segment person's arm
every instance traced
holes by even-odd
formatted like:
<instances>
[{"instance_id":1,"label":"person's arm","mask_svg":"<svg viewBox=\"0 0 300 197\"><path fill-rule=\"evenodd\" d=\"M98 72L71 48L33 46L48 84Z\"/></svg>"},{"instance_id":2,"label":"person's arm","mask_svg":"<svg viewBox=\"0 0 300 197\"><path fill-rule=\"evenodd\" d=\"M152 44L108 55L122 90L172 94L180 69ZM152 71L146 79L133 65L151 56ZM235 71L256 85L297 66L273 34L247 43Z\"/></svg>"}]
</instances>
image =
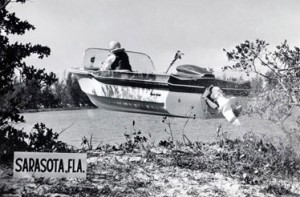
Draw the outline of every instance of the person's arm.
<instances>
[{"instance_id":1,"label":"person's arm","mask_svg":"<svg viewBox=\"0 0 300 197\"><path fill-rule=\"evenodd\" d=\"M114 62L116 57L113 55L109 55L111 56L107 56L109 57L101 64L100 69L102 71L106 70L110 70L111 68L112 63Z\"/></svg>"},{"instance_id":2,"label":"person's arm","mask_svg":"<svg viewBox=\"0 0 300 197\"><path fill-rule=\"evenodd\" d=\"M214 109L217 109L218 107L218 105L214 102L208 98L205 98L205 100L210 107Z\"/></svg>"},{"instance_id":3,"label":"person's arm","mask_svg":"<svg viewBox=\"0 0 300 197\"><path fill-rule=\"evenodd\" d=\"M214 101L210 99L211 91L211 90L213 87L212 85L207 88L205 90L202 96L202 97L210 107L214 109L218 108L218 106Z\"/></svg>"}]
</instances>

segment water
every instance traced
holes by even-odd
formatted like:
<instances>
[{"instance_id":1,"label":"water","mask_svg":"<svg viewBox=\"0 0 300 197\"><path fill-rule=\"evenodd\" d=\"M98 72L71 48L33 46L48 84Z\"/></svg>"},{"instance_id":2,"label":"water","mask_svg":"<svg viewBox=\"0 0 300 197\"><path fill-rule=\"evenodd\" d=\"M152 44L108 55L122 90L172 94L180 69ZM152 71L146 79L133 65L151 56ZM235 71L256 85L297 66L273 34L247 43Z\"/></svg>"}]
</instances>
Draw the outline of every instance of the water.
<instances>
[{"instance_id":1,"label":"water","mask_svg":"<svg viewBox=\"0 0 300 197\"><path fill-rule=\"evenodd\" d=\"M45 123L48 128L52 128L56 132L60 132L65 129L66 129L59 137L58 139L76 147L81 147L81 141L84 136L88 138L92 135L93 145L96 146L101 143L117 144L125 141L124 133L128 133L141 130L143 135L147 137L151 141L158 143L159 141L168 139L171 136L164 130L167 128L166 124L162 123L162 116L147 115L121 112L109 111L101 109L87 109L83 110L55 111L46 112L28 113L23 113L26 123L17 124L17 127L24 128L24 131L29 133L35 124L41 122ZM182 132L192 141L211 141L215 139L216 135L216 128L221 124L224 132L228 133L230 137L242 137L245 132L251 130L255 133L273 138L271 137L281 136L280 132L277 128L266 121L263 121L257 118L250 118L246 116L241 116L240 120L243 125L239 126L230 125L225 119L214 119L206 120L198 119L194 120L190 119L186 125L184 126L187 120L182 118L173 118L171 126L175 140L182 140ZM135 121L135 126L133 127L132 122ZM150 133L152 137L148 137Z\"/></svg>"}]
</instances>

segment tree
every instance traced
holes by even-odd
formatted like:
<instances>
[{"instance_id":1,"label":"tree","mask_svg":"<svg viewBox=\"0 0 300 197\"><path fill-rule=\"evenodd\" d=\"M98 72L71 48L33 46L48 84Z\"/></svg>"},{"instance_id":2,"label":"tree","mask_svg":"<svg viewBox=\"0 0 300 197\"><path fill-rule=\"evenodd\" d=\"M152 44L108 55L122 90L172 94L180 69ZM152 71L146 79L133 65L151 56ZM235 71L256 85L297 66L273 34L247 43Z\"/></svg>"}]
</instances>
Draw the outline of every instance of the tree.
<instances>
[{"instance_id":1,"label":"tree","mask_svg":"<svg viewBox=\"0 0 300 197\"><path fill-rule=\"evenodd\" d=\"M286 41L276 47L274 51L269 51L268 48L269 44L262 40L256 40L254 43L247 40L245 42L237 46L231 51L224 50L227 54L228 59L235 63L231 66L227 66L223 68L237 70L248 73L253 72L263 77L266 81L266 85L258 96L259 100L251 109L251 112L257 113L263 117L276 123L290 136L291 140L296 138L291 137L291 131L293 131L293 136L297 135L300 142L300 118L293 118L293 125L299 126L295 128L288 128L288 125L285 125L286 120L292 116L295 112L299 112L300 100L300 48L296 47L291 48ZM263 72L264 69L268 72Z\"/></svg>"},{"instance_id":2,"label":"tree","mask_svg":"<svg viewBox=\"0 0 300 197\"><path fill-rule=\"evenodd\" d=\"M66 88L67 90L66 95L69 95L70 99L71 97L72 105L78 107L85 106L94 106L89 99L85 93L83 93L81 89L78 81L76 77L74 77L70 72L67 76L66 83Z\"/></svg>"},{"instance_id":3,"label":"tree","mask_svg":"<svg viewBox=\"0 0 300 197\"><path fill-rule=\"evenodd\" d=\"M251 85L253 94L256 95L262 93L264 84L264 81L262 77L258 75L257 75L251 79Z\"/></svg>"},{"instance_id":4,"label":"tree","mask_svg":"<svg viewBox=\"0 0 300 197\"><path fill-rule=\"evenodd\" d=\"M49 55L51 50L48 47L40 45L34 45L30 43L23 44L16 42L11 44L9 37L11 35L22 35L27 31L35 29L33 25L16 17L15 13L10 13L7 9L8 4L13 2L16 3L25 3L27 0L0 0L0 96L0 145L0 159L2 154L10 154L15 150L23 150L26 146L25 140L28 136L22 130L18 130L13 127L12 123L23 122L24 118L20 114L20 109L22 102L22 95L25 91L19 91L20 82L16 83L16 78L18 75L22 84L27 84L34 83L40 87L45 85L49 85L58 80L53 72L47 74L44 69L37 69L32 66L28 65L24 62L24 58L36 54L41 59Z\"/></svg>"}]
</instances>

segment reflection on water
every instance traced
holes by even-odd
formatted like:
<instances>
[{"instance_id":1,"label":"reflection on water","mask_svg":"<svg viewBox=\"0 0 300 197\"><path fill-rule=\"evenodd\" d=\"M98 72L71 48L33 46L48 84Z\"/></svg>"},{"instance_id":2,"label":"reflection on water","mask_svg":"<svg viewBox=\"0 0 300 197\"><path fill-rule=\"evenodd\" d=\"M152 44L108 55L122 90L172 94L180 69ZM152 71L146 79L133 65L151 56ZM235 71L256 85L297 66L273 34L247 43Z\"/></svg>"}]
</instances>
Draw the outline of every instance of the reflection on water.
<instances>
[{"instance_id":1,"label":"reflection on water","mask_svg":"<svg viewBox=\"0 0 300 197\"><path fill-rule=\"evenodd\" d=\"M71 125L73 125L67 129L60 135L59 139L69 144L80 147L82 137L85 136L89 138L92 134L94 147L101 143L106 144L106 143L113 144L123 142L125 141L124 133L133 132L132 125L132 121L135 120L135 130L141 130L143 135L147 137L151 134L150 140L156 142L168 139L169 135L165 131L166 126L162 121L162 117L160 116L149 115L110 111L99 109L87 109L85 110L55 111L32 113L23 113L26 123L18 124L18 128L24 128L25 132L30 132L34 124L41 122L45 123L48 128L53 128L54 132L59 132ZM227 123L225 119L216 119L204 120L200 119L192 120L191 118L185 128L184 126L187 119L179 118L175 118L172 123L172 127L175 139L182 140L181 134L184 128L184 134L192 141L210 141L215 139L217 126L221 123L224 132L228 132L230 137L240 137L247 131L251 130L259 134L264 134L270 137L281 135L275 126L271 126L268 122L261 121L261 120L245 116L240 118L242 125L240 126L234 126Z\"/></svg>"}]
</instances>

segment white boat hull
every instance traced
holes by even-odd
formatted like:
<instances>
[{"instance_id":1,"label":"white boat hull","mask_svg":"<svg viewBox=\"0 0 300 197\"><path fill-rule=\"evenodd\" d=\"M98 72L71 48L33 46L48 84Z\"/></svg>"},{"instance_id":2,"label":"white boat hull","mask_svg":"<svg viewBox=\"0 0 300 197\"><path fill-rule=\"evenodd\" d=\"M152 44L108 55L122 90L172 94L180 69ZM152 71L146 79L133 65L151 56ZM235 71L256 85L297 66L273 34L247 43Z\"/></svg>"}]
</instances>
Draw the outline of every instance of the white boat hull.
<instances>
[{"instance_id":1,"label":"white boat hull","mask_svg":"<svg viewBox=\"0 0 300 197\"><path fill-rule=\"evenodd\" d=\"M130 112L137 113L154 114L158 115L179 117L192 118L217 118L223 116L216 110L210 109L206 103L202 98L202 94L197 93L175 92L151 88L133 87L127 86L106 84L99 81L92 77L80 77L79 74L78 80L81 88L88 96L91 101L98 107L109 110Z\"/></svg>"}]
</instances>

